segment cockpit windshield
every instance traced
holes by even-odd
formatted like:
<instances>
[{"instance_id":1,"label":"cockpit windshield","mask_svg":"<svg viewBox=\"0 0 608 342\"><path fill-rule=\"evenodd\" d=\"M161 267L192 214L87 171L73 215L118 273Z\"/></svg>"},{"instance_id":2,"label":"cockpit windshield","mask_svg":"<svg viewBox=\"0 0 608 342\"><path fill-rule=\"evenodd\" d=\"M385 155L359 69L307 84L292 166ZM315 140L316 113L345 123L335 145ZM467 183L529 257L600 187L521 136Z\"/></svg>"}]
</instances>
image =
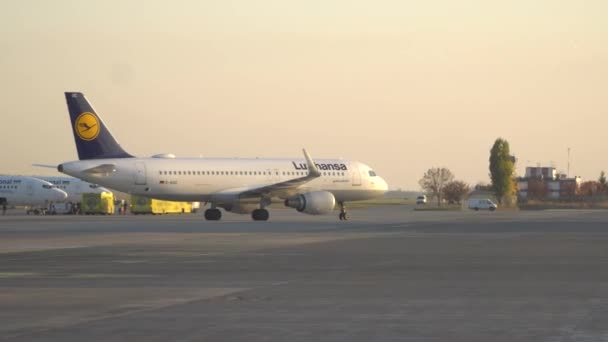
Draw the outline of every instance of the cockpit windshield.
<instances>
[{"instance_id":1,"label":"cockpit windshield","mask_svg":"<svg viewBox=\"0 0 608 342\"><path fill-rule=\"evenodd\" d=\"M368 172L370 177L375 177L378 175L374 172L376 171L370 170Z\"/></svg>"},{"instance_id":2,"label":"cockpit windshield","mask_svg":"<svg viewBox=\"0 0 608 342\"><path fill-rule=\"evenodd\" d=\"M53 186L46 184L44 184L41 186L45 189L51 189Z\"/></svg>"},{"instance_id":3,"label":"cockpit windshield","mask_svg":"<svg viewBox=\"0 0 608 342\"><path fill-rule=\"evenodd\" d=\"M99 187L99 185L95 184L90 184L89 187L93 189L95 189Z\"/></svg>"}]
</instances>

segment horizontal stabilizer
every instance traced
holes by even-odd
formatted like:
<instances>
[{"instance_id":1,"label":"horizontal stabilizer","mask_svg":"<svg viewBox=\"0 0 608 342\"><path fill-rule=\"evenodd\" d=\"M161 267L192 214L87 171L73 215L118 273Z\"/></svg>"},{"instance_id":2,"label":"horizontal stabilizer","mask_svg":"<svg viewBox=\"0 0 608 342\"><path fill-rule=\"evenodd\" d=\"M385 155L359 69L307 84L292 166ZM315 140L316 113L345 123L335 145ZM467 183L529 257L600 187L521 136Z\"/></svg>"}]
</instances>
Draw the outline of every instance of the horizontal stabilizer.
<instances>
[{"instance_id":1,"label":"horizontal stabilizer","mask_svg":"<svg viewBox=\"0 0 608 342\"><path fill-rule=\"evenodd\" d=\"M48 168L57 169L57 165L41 164L36 163L32 164L32 166L37 167Z\"/></svg>"},{"instance_id":2,"label":"horizontal stabilizer","mask_svg":"<svg viewBox=\"0 0 608 342\"><path fill-rule=\"evenodd\" d=\"M81 171L83 172L92 175L97 175L106 176L116 171L115 165L113 164L103 164Z\"/></svg>"}]
</instances>

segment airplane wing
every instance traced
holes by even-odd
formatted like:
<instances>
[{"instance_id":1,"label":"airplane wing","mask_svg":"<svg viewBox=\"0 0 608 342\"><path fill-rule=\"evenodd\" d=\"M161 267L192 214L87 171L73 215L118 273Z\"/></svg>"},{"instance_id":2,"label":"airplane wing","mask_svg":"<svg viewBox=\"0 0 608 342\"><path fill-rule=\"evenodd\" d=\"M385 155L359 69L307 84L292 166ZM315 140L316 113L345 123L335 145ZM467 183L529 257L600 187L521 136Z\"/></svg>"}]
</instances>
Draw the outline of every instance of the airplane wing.
<instances>
[{"instance_id":1,"label":"airplane wing","mask_svg":"<svg viewBox=\"0 0 608 342\"><path fill-rule=\"evenodd\" d=\"M223 197L223 196L236 198L240 200L249 198L270 197L278 197L285 198L297 193L298 187L312 180L321 176L321 174L310 156L304 148L303 152L307 163L308 175L302 177L291 179L277 183L254 188L244 188L230 189L220 192L218 197Z\"/></svg>"}]
</instances>

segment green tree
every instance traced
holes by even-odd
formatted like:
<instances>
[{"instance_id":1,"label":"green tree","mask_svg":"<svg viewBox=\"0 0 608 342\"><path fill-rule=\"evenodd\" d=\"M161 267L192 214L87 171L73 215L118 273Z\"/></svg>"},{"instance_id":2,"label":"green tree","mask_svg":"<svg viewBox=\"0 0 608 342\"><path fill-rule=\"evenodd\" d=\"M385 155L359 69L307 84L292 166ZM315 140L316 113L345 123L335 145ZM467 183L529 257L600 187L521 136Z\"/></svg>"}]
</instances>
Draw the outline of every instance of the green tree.
<instances>
[{"instance_id":1,"label":"green tree","mask_svg":"<svg viewBox=\"0 0 608 342\"><path fill-rule=\"evenodd\" d=\"M441 202L444 186L448 183L452 181L454 177L450 170L446 168L431 168L426 171L423 177L419 180L419 184L424 191L431 196L437 198L438 206L441 206Z\"/></svg>"},{"instance_id":2,"label":"green tree","mask_svg":"<svg viewBox=\"0 0 608 342\"><path fill-rule=\"evenodd\" d=\"M493 189L499 202L502 203L503 199L513 196L515 190L515 186L513 178L514 174L514 157L511 156L508 142L505 139L497 138L490 152L489 166Z\"/></svg>"}]
</instances>

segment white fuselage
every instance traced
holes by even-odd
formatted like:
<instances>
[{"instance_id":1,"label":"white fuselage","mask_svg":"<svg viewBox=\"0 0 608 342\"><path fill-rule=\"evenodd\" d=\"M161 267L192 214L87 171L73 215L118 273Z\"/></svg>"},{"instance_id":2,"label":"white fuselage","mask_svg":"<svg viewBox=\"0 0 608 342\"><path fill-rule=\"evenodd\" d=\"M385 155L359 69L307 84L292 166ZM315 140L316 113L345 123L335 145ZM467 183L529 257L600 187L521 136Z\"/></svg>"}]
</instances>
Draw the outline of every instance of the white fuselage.
<instances>
[{"instance_id":1,"label":"white fuselage","mask_svg":"<svg viewBox=\"0 0 608 342\"><path fill-rule=\"evenodd\" d=\"M45 206L51 203L65 200L67 194L63 191L57 188L52 184L46 181L31 177L23 176L0 176L0 198L9 205L38 206Z\"/></svg>"},{"instance_id":2,"label":"white fuselage","mask_svg":"<svg viewBox=\"0 0 608 342\"><path fill-rule=\"evenodd\" d=\"M121 158L76 161L60 164L60 171L69 175L119 191L161 199L180 201L201 201L221 204L239 201L233 194L250 189L306 176L308 173L305 159L248 159L206 158ZM387 183L366 165L357 161L333 160L315 160L321 176L296 188L297 193L302 193L321 190L330 192L334 195L337 202L343 202L370 199L380 196L387 191ZM89 171L96 168L95 172Z\"/></svg>"},{"instance_id":3,"label":"white fuselage","mask_svg":"<svg viewBox=\"0 0 608 342\"><path fill-rule=\"evenodd\" d=\"M74 177L56 176L32 176L51 183L61 190L65 191L68 195L64 202L81 202L83 193L93 193L112 192L109 190L96 184L90 183Z\"/></svg>"}]
</instances>

